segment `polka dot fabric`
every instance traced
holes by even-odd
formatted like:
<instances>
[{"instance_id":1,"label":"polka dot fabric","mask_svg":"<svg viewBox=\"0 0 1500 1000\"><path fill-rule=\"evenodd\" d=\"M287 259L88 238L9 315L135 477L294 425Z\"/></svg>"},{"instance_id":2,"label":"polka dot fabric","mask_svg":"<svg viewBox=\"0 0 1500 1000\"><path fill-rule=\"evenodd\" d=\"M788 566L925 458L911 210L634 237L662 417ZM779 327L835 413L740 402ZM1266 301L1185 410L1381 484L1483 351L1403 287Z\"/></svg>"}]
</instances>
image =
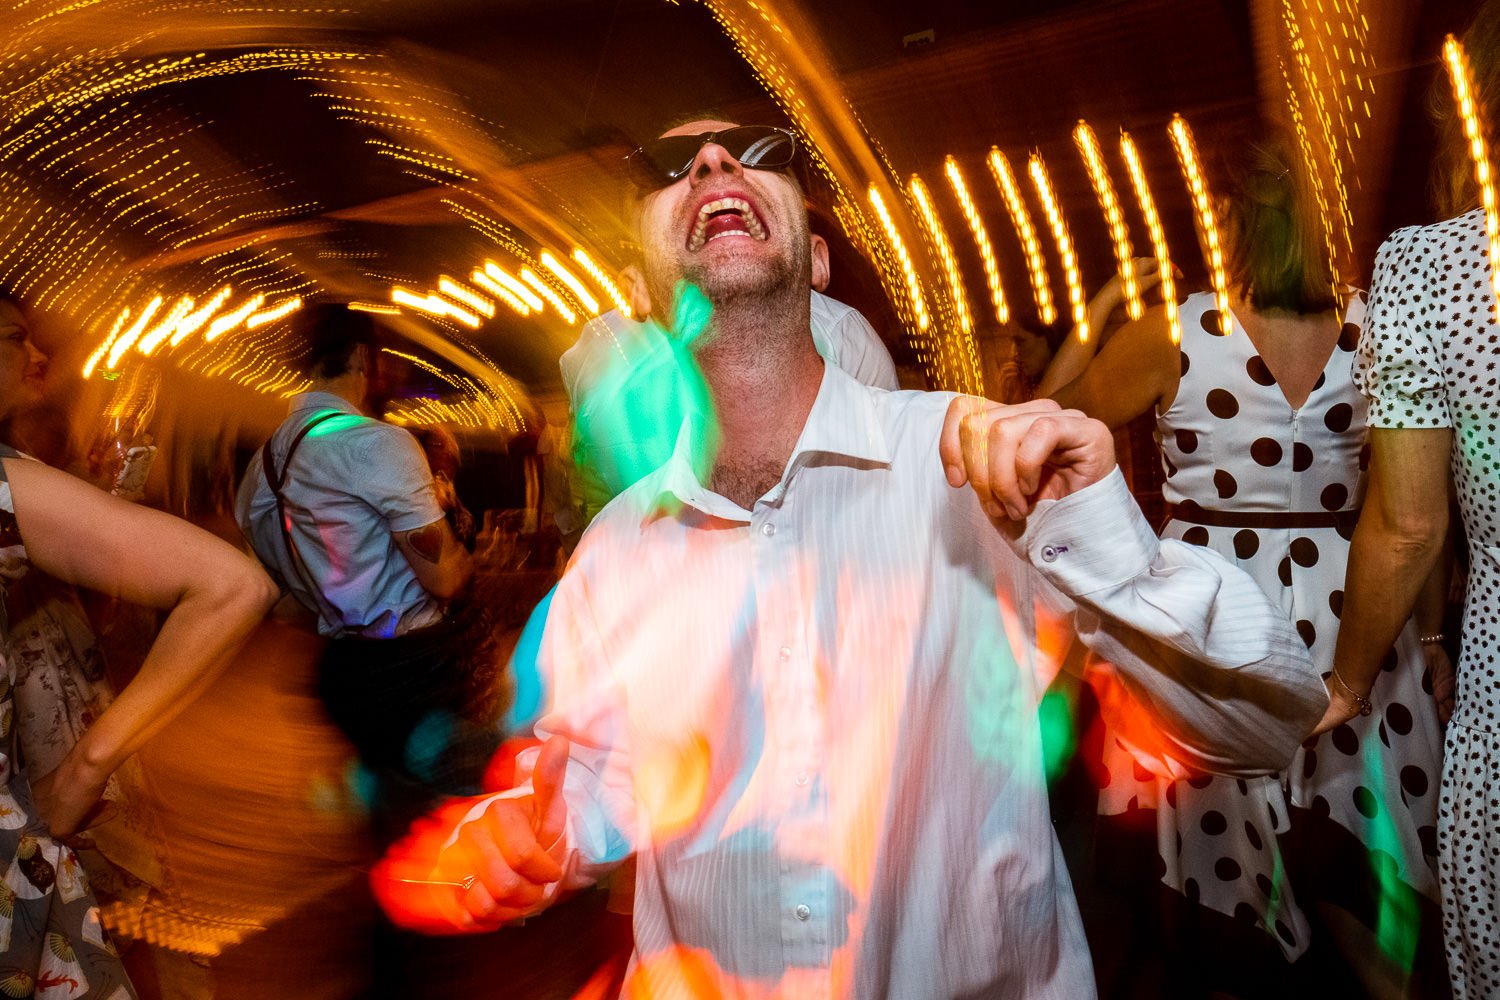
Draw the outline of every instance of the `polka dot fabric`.
<instances>
[{"instance_id":1,"label":"polka dot fabric","mask_svg":"<svg viewBox=\"0 0 1500 1000\"><path fill-rule=\"evenodd\" d=\"M1439 872L1446 952L1455 997L1500 997L1500 746L1500 665L1497 661L1497 633L1500 629L1500 448L1497 444L1497 367L1500 349L1483 214L1477 210L1440 224L1398 231L1383 245L1377 259L1367 329L1358 349L1354 378L1370 400L1370 425L1398 429L1453 428L1451 467L1470 550L1471 562L1455 710L1447 734L1439 817Z\"/></svg>"},{"instance_id":2,"label":"polka dot fabric","mask_svg":"<svg viewBox=\"0 0 1500 1000\"><path fill-rule=\"evenodd\" d=\"M1420 645L1410 624L1398 641L1398 656L1375 690L1376 711L1303 746L1285 774L1252 779L1205 777L1174 781L1139 770L1118 738L1106 736L1108 785L1101 791L1100 812L1116 816L1136 807L1156 810L1164 883L1196 903L1259 928L1293 961L1307 950L1312 932L1302 909L1321 895L1316 886L1294 885L1281 842L1303 814L1336 824L1371 850L1365 870L1375 885L1394 857L1394 874L1410 889L1437 900L1433 858L1441 732L1431 697L1425 693ZM1217 511L1271 513L1341 512L1358 508L1363 490L1366 403L1351 382L1351 366L1364 308L1362 293L1352 299L1344 332L1304 405L1294 411L1237 319L1231 337L1220 337L1212 295L1191 295L1182 307L1183 373L1172 407L1157 420L1169 503ZM1173 520L1162 535L1213 548L1249 573L1293 621L1321 671L1330 672L1339 624L1348 540L1339 528L1208 526Z\"/></svg>"}]
</instances>

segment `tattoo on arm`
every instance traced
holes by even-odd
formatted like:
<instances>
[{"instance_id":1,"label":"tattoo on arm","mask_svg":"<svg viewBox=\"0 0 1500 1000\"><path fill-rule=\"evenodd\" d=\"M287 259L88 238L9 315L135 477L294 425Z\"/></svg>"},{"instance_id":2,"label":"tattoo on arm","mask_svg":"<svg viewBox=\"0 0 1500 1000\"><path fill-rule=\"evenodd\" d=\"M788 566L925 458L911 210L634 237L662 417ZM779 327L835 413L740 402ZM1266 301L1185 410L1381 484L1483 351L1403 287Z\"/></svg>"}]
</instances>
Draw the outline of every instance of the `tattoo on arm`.
<instances>
[{"instance_id":1,"label":"tattoo on arm","mask_svg":"<svg viewBox=\"0 0 1500 1000\"><path fill-rule=\"evenodd\" d=\"M434 564L439 562L443 550L445 522L439 521L408 533L408 540L411 547L422 558Z\"/></svg>"}]
</instances>

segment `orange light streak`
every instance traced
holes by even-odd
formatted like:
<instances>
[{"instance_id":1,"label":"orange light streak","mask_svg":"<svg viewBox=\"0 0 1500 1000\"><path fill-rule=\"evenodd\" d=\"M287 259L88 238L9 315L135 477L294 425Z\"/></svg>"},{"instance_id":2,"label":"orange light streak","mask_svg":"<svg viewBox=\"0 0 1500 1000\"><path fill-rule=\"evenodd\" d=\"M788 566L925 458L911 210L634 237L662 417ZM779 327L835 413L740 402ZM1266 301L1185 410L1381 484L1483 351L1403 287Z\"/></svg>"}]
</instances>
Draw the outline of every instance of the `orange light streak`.
<instances>
[{"instance_id":1,"label":"orange light streak","mask_svg":"<svg viewBox=\"0 0 1500 1000\"><path fill-rule=\"evenodd\" d=\"M541 264L556 276L568 288L591 315L597 316L600 311L598 300L587 291L580 280L574 275L549 251L543 250L539 256Z\"/></svg>"},{"instance_id":2,"label":"orange light streak","mask_svg":"<svg viewBox=\"0 0 1500 1000\"><path fill-rule=\"evenodd\" d=\"M1180 115L1174 115L1169 130L1184 179L1189 189L1194 207L1197 233L1215 295L1222 336L1230 336L1233 324L1226 272L1217 221L1194 138L1190 128Z\"/></svg>"},{"instance_id":3,"label":"orange light streak","mask_svg":"<svg viewBox=\"0 0 1500 1000\"><path fill-rule=\"evenodd\" d=\"M89 356L82 370L83 379L89 378L99 363L105 356L114 343L131 312L130 307L125 307L117 317L109 334L96 350Z\"/></svg>"},{"instance_id":4,"label":"orange light streak","mask_svg":"<svg viewBox=\"0 0 1500 1000\"><path fill-rule=\"evenodd\" d=\"M485 274L495 282L502 286L522 301L533 311L540 312L545 309L545 303L528 287L516 278L505 271L492 261L485 261L483 270Z\"/></svg>"},{"instance_id":5,"label":"orange light streak","mask_svg":"<svg viewBox=\"0 0 1500 1000\"><path fill-rule=\"evenodd\" d=\"M164 318L160 321L147 333L141 336L136 346L137 352L149 357L174 331L178 323L190 313L194 304L190 297L184 296L168 311Z\"/></svg>"},{"instance_id":6,"label":"orange light streak","mask_svg":"<svg viewBox=\"0 0 1500 1000\"><path fill-rule=\"evenodd\" d=\"M1500 318L1500 273L1496 269L1500 256L1500 220L1493 181L1493 170L1473 94L1473 86L1466 54L1458 40L1450 33L1444 41L1444 60L1448 70L1474 165L1476 180L1480 189L1488 238L1492 288L1495 292L1497 317Z\"/></svg>"},{"instance_id":7,"label":"orange light streak","mask_svg":"<svg viewBox=\"0 0 1500 1000\"><path fill-rule=\"evenodd\" d=\"M927 188L918 175L913 174L909 182L909 188L923 223L937 250L961 330L966 334L971 333L974 325L965 290L962 274L953 251L950 241L933 204Z\"/></svg>"},{"instance_id":8,"label":"orange light streak","mask_svg":"<svg viewBox=\"0 0 1500 1000\"><path fill-rule=\"evenodd\" d=\"M521 316L528 316L533 310L518 297L499 284L484 271L476 270L471 273L471 280Z\"/></svg>"},{"instance_id":9,"label":"orange light streak","mask_svg":"<svg viewBox=\"0 0 1500 1000\"><path fill-rule=\"evenodd\" d=\"M217 292L210 300L197 310L184 317L178 322L169 342L169 347L176 347L185 339L206 324L228 299L232 293L231 287L226 285Z\"/></svg>"},{"instance_id":10,"label":"orange light streak","mask_svg":"<svg viewBox=\"0 0 1500 1000\"><path fill-rule=\"evenodd\" d=\"M165 301L162 296L157 295L150 302L137 319L117 340L108 353L106 363L109 369L115 369L124 353L134 345L143 332L146 325Z\"/></svg>"},{"instance_id":11,"label":"orange light streak","mask_svg":"<svg viewBox=\"0 0 1500 1000\"><path fill-rule=\"evenodd\" d=\"M574 247L572 257L608 296L625 318L632 318L633 314L629 304L620 288L609 276L588 254L582 247Z\"/></svg>"},{"instance_id":12,"label":"orange light streak","mask_svg":"<svg viewBox=\"0 0 1500 1000\"><path fill-rule=\"evenodd\" d=\"M996 147L992 147L987 161L997 186L1001 193L1024 252L1039 318L1044 325L1051 325L1057 317L1045 260L1037 234L1014 173L1005 155Z\"/></svg>"},{"instance_id":13,"label":"orange light streak","mask_svg":"<svg viewBox=\"0 0 1500 1000\"><path fill-rule=\"evenodd\" d=\"M868 187L868 197L895 252L906 282L910 302L919 330L926 331L932 322L912 260L879 191L873 184Z\"/></svg>"},{"instance_id":14,"label":"orange light streak","mask_svg":"<svg viewBox=\"0 0 1500 1000\"><path fill-rule=\"evenodd\" d=\"M528 268L523 267L520 272L520 277L523 282L548 302L569 325L577 323L577 314L557 292Z\"/></svg>"},{"instance_id":15,"label":"orange light streak","mask_svg":"<svg viewBox=\"0 0 1500 1000\"><path fill-rule=\"evenodd\" d=\"M280 302L266 310L252 314L246 318L245 323L247 329L254 329L277 321L301 308L303 302L300 296L294 296Z\"/></svg>"},{"instance_id":16,"label":"orange light streak","mask_svg":"<svg viewBox=\"0 0 1500 1000\"><path fill-rule=\"evenodd\" d=\"M447 276L439 276L438 287L439 292L472 311L491 319L496 311L494 303Z\"/></svg>"},{"instance_id":17,"label":"orange light streak","mask_svg":"<svg viewBox=\"0 0 1500 1000\"><path fill-rule=\"evenodd\" d=\"M987 231L975 207L956 159L950 155L945 159L945 172L969 228L983 265L988 291L996 319L1002 325L1008 323L1010 317L1008 303L1002 286L996 257Z\"/></svg>"},{"instance_id":18,"label":"orange light streak","mask_svg":"<svg viewBox=\"0 0 1500 1000\"><path fill-rule=\"evenodd\" d=\"M1121 149L1140 209L1145 222L1160 275L1160 289L1173 344L1180 344L1182 334L1176 299L1174 270L1164 230L1136 145L1128 132L1121 130Z\"/></svg>"},{"instance_id":19,"label":"orange light streak","mask_svg":"<svg viewBox=\"0 0 1500 1000\"><path fill-rule=\"evenodd\" d=\"M1069 296L1075 332L1081 341L1087 341L1089 333L1087 303L1084 295L1077 257L1068 228L1045 165L1039 153L1033 151L1028 160L1028 170L1034 187L1041 201L1063 265L1065 282Z\"/></svg>"},{"instance_id":20,"label":"orange light streak","mask_svg":"<svg viewBox=\"0 0 1500 1000\"><path fill-rule=\"evenodd\" d=\"M356 300L348 303L347 308L351 310L384 315L400 315L400 308L390 304Z\"/></svg>"},{"instance_id":21,"label":"orange light streak","mask_svg":"<svg viewBox=\"0 0 1500 1000\"><path fill-rule=\"evenodd\" d=\"M1133 263L1134 251L1116 190L1105 163L1102 150L1093 129L1081 119L1074 130L1074 138L1084 161L1089 178L1109 229L1116 258L1127 314L1133 320L1140 319L1144 312L1139 286L1135 276Z\"/></svg>"},{"instance_id":22,"label":"orange light streak","mask_svg":"<svg viewBox=\"0 0 1500 1000\"><path fill-rule=\"evenodd\" d=\"M433 293L422 295L400 286L394 286L391 292L392 301L438 318L450 317L473 329L477 329L481 324L480 317Z\"/></svg>"}]
</instances>

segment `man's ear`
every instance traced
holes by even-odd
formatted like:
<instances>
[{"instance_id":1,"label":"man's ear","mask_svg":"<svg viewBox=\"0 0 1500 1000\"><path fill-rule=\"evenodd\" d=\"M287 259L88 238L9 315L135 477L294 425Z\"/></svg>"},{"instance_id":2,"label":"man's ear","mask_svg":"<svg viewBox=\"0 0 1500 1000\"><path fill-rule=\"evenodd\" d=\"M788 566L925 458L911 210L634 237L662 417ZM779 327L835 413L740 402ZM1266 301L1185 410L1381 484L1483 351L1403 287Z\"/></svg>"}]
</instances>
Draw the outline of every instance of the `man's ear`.
<instances>
[{"instance_id":1,"label":"man's ear","mask_svg":"<svg viewBox=\"0 0 1500 1000\"><path fill-rule=\"evenodd\" d=\"M651 300L643 272L635 265L628 265L619 273L619 281L632 309L634 319L643 320L651 314Z\"/></svg>"},{"instance_id":2,"label":"man's ear","mask_svg":"<svg viewBox=\"0 0 1500 1000\"><path fill-rule=\"evenodd\" d=\"M823 292L828 286L831 274L828 245L825 239L815 234L810 236L811 252L811 286L814 291Z\"/></svg>"},{"instance_id":3,"label":"man's ear","mask_svg":"<svg viewBox=\"0 0 1500 1000\"><path fill-rule=\"evenodd\" d=\"M367 376L371 374L373 366L372 348L367 344L356 344L350 355L347 369L350 374L363 374Z\"/></svg>"}]
</instances>

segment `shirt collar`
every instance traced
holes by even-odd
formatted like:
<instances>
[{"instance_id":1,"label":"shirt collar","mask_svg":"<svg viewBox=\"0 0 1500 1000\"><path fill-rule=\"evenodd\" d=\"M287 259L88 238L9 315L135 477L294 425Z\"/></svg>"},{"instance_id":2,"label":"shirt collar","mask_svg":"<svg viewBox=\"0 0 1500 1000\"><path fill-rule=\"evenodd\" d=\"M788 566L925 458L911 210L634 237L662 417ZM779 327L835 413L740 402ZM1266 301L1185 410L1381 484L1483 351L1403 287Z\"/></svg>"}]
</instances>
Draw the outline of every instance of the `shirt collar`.
<instances>
[{"instance_id":1,"label":"shirt collar","mask_svg":"<svg viewBox=\"0 0 1500 1000\"><path fill-rule=\"evenodd\" d=\"M819 390L780 483L766 495L773 502L778 501L791 477L814 456L830 457L844 463L889 466L890 454L875 400L875 392L832 364L825 363ZM675 500L713 516L742 522L748 520L747 511L703 485L695 468L695 457L705 454L709 423L704 414L694 411L685 416L671 457L658 473L652 495L658 510Z\"/></svg>"},{"instance_id":2,"label":"shirt collar","mask_svg":"<svg viewBox=\"0 0 1500 1000\"><path fill-rule=\"evenodd\" d=\"M290 405L290 413L296 413L311 410L336 410L340 412L355 415L361 415L361 411L352 403L337 394L316 390L295 394Z\"/></svg>"}]
</instances>

